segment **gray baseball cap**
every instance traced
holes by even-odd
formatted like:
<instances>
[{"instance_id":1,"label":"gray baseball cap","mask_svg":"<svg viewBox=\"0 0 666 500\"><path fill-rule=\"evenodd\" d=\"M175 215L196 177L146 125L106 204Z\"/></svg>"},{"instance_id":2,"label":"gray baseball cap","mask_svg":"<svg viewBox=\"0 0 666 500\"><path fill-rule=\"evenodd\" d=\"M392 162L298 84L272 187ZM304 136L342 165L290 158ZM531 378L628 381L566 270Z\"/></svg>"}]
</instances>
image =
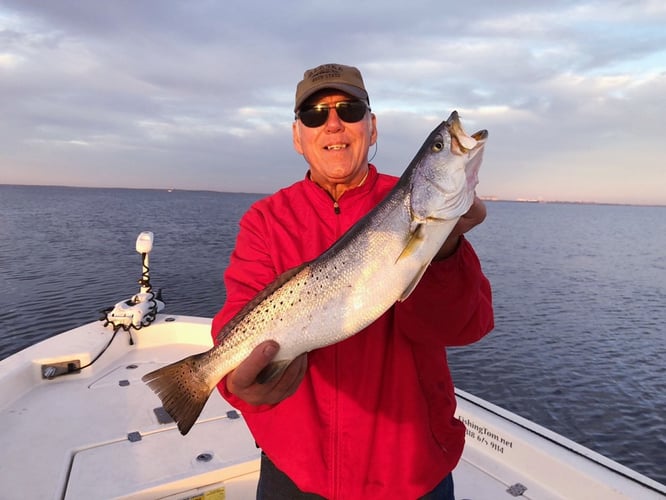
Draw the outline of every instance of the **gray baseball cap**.
<instances>
[{"instance_id":1,"label":"gray baseball cap","mask_svg":"<svg viewBox=\"0 0 666 500\"><path fill-rule=\"evenodd\" d=\"M364 100L369 103L369 98L360 72L356 67L338 64L324 64L312 69L306 70L302 79L298 84L296 90L294 112L298 111L301 105L311 96L317 92L324 89L334 89L342 91L356 98Z\"/></svg>"}]
</instances>

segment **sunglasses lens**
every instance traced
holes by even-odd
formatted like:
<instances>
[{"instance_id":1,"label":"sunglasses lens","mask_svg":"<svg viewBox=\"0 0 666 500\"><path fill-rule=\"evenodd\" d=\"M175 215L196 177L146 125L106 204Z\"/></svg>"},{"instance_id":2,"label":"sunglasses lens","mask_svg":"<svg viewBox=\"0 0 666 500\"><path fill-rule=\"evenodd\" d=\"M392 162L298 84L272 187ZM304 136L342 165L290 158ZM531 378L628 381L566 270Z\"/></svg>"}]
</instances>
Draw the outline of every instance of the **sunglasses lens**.
<instances>
[{"instance_id":1,"label":"sunglasses lens","mask_svg":"<svg viewBox=\"0 0 666 500\"><path fill-rule=\"evenodd\" d=\"M354 123L360 121L365 115L367 108L363 102L359 101L353 101L349 102L341 102L336 104L336 110L340 119L348 123Z\"/></svg>"},{"instance_id":2,"label":"sunglasses lens","mask_svg":"<svg viewBox=\"0 0 666 500\"><path fill-rule=\"evenodd\" d=\"M349 123L354 123L360 121L365 115L368 108L366 104L360 101L343 101L335 104L335 108L339 118L343 121ZM298 117L304 125L311 128L315 128L323 125L327 121L330 108L328 106L316 105L317 106L305 107L298 112Z\"/></svg>"},{"instance_id":3,"label":"sunglasses lens","mask_svg":"<svg viewBox=\"0 0 666 500\"><path fill-rule=\"evenodd\" d=\"M307 108L303 108L298 112L298 117L305 126L311 128L315 128L320 126L324 124L327 120L329 111L327 107L311 107Z\"/></svg>"}]
</instances>

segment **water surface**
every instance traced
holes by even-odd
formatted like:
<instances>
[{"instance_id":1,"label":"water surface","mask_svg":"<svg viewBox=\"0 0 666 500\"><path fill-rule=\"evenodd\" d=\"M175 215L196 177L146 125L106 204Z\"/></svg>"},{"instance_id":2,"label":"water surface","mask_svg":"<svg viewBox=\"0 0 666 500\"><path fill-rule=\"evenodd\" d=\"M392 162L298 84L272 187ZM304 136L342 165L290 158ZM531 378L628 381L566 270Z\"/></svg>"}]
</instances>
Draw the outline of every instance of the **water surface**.
<instances>
[{"instance_id":1,"label":"water surface","mask_svg":"<svg viewBox=\"0 0 666 500\"><path fill-rule=\"evenodd\" d=\"M666 244L666 207L648 207L490 202L488 220L469 234L493 286L496 320L496 330L477 344L448 351L455 382L461 388L530 419L666 484ZM137 235L146 229L155 232L155 246L151 256L151 280L154 288L162 288L169 313L211 316L220 308L225 296L221 278L235 240L238 218L259 195L177 191L0 186L0 359L49 336L98 318L98 311L137 293L142 261L134 248Z\"/></svg>"}]
</instances>

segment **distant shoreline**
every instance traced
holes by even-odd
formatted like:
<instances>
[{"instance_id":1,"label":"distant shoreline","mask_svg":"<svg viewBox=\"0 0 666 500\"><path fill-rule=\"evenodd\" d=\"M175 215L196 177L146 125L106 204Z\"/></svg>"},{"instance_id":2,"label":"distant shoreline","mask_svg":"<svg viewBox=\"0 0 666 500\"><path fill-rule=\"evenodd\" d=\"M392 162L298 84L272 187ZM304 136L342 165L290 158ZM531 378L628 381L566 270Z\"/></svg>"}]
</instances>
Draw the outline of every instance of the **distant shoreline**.
<instances>
[{"instance_id":1,"label":"distant shoreline","mask_svg":"<svg viewBox=\"0 0 666 500\"><path fill-rule=\"evenodd\" d=\"M123 190L146 191L161 191L166 193L181 192L220 193L229 194L266 196L271 193L264 193L241 191L223 191L208 189L202 189L166 188L131 187L109 186L111 187L89 186L55 185L25 184L6 184L0 183L0 187L36 188L78 189L97 190Z\"/></svg>"},{"instance_id":2,"label":"distant shoreline","mask_svg":"<svg viewBox=\"0 0 666 500\"><path fill-rule=\"evenodd\" d=\"M486 202L510 202L521 203L544 204L562 204L585 205L616 206L625 206L648 207L662 208L666 207L666 204L644 203L620 202L605 202L576 200L549 200L541 199L519 198L514 199L491 196L485 196L479 195L479 198Z\"/></svg>"}]
</instances>

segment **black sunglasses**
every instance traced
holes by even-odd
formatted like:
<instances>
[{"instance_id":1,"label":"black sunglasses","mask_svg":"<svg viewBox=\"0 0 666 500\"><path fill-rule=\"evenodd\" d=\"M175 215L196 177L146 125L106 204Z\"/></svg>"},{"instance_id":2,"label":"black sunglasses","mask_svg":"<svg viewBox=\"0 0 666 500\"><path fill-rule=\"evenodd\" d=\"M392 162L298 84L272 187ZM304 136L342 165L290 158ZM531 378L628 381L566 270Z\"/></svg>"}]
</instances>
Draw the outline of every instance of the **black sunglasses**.
<instances>
[{"instance_id":1,"label":"black sunglasses","mask_svg":"<svg viewBox=\"0 0 666 500\"><path fill-rule=\"evenodd\" d=\"M303 106L296 114L296 118L300 120L306 127L313 128L319 127L326 123L329 113L329 109L334 107L339 118L343 121L349 123L355 123L361 120L370 109L366 103L357 100L351 101L340 101L331 106L324 104L318 104L310 106Z\"/></svg>"}]
</instances>

